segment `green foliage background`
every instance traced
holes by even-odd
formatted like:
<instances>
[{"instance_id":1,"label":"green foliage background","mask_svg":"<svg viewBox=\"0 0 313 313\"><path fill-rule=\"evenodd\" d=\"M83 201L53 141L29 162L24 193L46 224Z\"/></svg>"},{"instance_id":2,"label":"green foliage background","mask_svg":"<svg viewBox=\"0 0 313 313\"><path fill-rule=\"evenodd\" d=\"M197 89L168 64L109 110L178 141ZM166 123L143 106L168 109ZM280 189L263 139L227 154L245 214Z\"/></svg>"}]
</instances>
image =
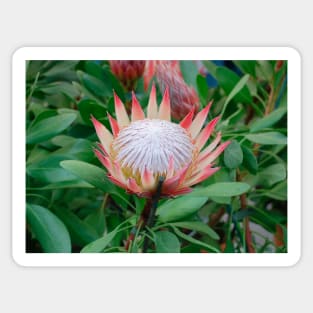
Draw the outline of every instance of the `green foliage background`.
<instances>
[{"instance_id":1,"label":"green foliage background","mask_svg":"<svg viewBox=\"0 0 313 313\"><path fill-rule=\"evenodd\" d=\"M231 61L232 67L218 66L210 60L202 62L217 82L217 87L209 87L204 77L199 74L193 61L181 61L180 65L185 81L196 89L203 108L209 100L214 99L209 119L221 114L222 118L217 127L223 133L223 140L233 141L217 161L223 168L210 178L195 187L191 194L161 201L157 210L156 224L152 228L140 230L134 228L145 205L145 200L129 194L106 179L106 172L96 158L93 152L97 138L90 120L91 114L109 128L107 111L114 117L113 88L124 102L130 101L131 95L125 91L119 82L111 72L107 61L28 61L26 76L26 170L27 184L26 188L27 252L141 252L144 238L148 237L151 243L148 252L171 253L206 253L287 252L287 62L267 61L240 61ZM149 92L144 92L142 79L138 80L135 92L144 108L147 104ZM131 232L134 238L129 248L125 250L125 243ZM158 89L158 98L160 103L161 95Z\"/></svg>"}]
</instances>

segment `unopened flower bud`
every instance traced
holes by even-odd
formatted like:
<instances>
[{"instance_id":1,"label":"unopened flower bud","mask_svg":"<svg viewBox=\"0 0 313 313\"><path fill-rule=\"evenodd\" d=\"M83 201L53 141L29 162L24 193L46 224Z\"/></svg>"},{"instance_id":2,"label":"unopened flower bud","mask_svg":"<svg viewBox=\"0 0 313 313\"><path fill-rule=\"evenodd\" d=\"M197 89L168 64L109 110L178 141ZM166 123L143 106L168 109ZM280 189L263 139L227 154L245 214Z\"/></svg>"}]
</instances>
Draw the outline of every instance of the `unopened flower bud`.
<instances>
[{"instance_id":1,"label":"unopened flower bud","mask_svg":"<svg viewBox=\"0 0 313 313\"><path fill-rule=\"evenodd\" d=\"M128 92L129 91L133 90L138 79L139 78L143 75L146 61L140 60L113 60L109 61L110 66L113 73L119 80L125 88Z\"/></svg>"}]
</instances>

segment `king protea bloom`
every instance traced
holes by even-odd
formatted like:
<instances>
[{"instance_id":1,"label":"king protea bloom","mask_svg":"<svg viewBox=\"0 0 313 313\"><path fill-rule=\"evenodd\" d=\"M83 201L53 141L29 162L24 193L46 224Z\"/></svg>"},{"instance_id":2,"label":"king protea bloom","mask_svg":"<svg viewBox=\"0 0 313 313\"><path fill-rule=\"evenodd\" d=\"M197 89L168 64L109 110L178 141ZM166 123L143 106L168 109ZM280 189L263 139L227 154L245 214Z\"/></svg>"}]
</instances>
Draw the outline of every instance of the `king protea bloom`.
<instances>
[{"instance_id":1,"label":"king protea bloom","mask_svg":"<svg viewBox=\"0 0 313 313\"><path fill-rule=\"evenodd\" d=\"M127 114L124 105L116 94L114 94L116 116L116 120L108 113L112 133L92 116L93 123L100 142L95 152L98 158L108 171L108 178L115 184L126 190L130 193L149 198L155 195L161 176L163 181L161 189L161 196L168 197L184 194L193 191L190 187L204 180L215 173L219 168L213 166L213 162L223 151L230 142L219 144L221 140L221 133L219 132L211 143L205 147L206 143L213 132L220 117L214 118L202 129L205 122L212 102L208 105L194 117L194 110L190 111L179 124L171 122L171 108L168 88L165 92L159 109L156 100L156 90L153 84L148 104L146 116L133 92L132 99L131 119Z\"/></svg>"},{"instance_id":2,"label":"king protea bloom","mask_svg":"<svg viewBox=\"0 0 313 313\"><path fill-rule=\"evenodd\" d=\"M145 63L147 63L143 60L113 60L109 61L110 66L113 73L120 81L127 91L133 90L137 80L139 78L143 75L145 67Z\"/></svg>"}]
</instances>

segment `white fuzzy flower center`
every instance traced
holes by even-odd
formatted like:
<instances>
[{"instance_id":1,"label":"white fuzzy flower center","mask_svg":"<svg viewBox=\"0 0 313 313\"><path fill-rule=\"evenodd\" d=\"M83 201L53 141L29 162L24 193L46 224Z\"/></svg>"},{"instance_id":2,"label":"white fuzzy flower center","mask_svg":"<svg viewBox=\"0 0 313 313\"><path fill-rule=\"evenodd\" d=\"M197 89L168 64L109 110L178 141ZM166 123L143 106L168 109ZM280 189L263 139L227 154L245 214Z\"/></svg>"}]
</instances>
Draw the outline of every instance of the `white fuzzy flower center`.
<instances>
[{"instance_id":1,"label":"white fuzzy flower center","mask_svg":"<svg viewBox=\"0 0 313 313\"><path fill-rule=\"evenodd\" d=\"M155 119L145 119L133 122L127 127L121 130L114 142L112 147L116 154L116 160L121 164L122 168L129 168L134 173L138 171L141 175L146 168L156 174L166 173L168 169L171 156L173 156L175 172L192 161L193 145L190 138L185 131L180 125L163 120Z\"/></svg>"}]
</instances>

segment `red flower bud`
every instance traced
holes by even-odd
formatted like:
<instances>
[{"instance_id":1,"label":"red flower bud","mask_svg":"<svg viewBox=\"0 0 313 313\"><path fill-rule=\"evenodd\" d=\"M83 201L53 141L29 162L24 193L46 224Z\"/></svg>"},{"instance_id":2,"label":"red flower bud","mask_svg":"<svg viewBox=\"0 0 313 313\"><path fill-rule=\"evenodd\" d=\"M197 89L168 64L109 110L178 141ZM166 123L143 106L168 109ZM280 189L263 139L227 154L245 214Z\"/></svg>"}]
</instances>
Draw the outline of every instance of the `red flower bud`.
<instances>
[{"instance_id":1,"label":"red flower bud","mask_svg":"<svg viewBox=\"0 0 313 313\"><path fill-rule=\"evenodd\" d=\"M187 85L183 78L180 70L178 61L160 61L156 63L155 73L157 80L162 92L166 91L165 90L166 86L168 86L170 94L171 105L172 115L175 119L180 119L187 115L193 108L198 112L199 106L199 99L196 92L193 87Z\"/></svg>"},{"instance_id":2,"label":"red flower bud","mask_svg":"<svg viewBox=\"0 0 313 313\"><path fill-rule=\"evenodd\" d=\"M128 60L112 60L110 61L109 62L110 66L113 73L120 81L127 91L130 91L134 89L137 79L141 77L143 74L145 67L145 65L146 61L140 60L136 61Z\"/></svg>"}]
</instances>

